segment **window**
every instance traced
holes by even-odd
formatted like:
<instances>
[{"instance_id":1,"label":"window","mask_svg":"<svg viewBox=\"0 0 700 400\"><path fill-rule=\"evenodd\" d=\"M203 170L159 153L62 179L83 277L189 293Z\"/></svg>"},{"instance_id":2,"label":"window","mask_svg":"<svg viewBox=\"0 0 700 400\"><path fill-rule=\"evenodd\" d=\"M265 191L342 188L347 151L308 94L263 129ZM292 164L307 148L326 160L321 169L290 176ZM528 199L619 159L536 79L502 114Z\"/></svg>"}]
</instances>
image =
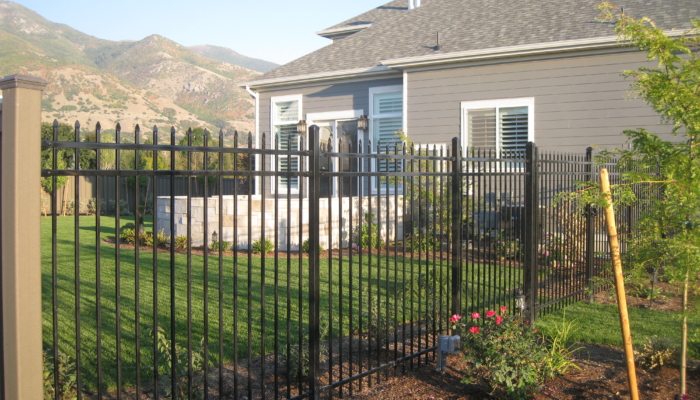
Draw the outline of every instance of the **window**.
<instances>
[{"instance_id":1,"label":"window","mask_svg":"<svg viewBox=\"0 0 700 400\"><path fill-rule=\"evenodd\" d=\"M397 148L400 143L400 139L396 135L396 131L403 131L403 89L401 85L370 88L370 133L369 137L372 143L372 151L376 153L393 153ZM403 167L402 163L396 160L378 159L371 169L380 172L391 172L400 171ZM393 188L393 184L389 183L390 180L380 180L372 184L373 189L388 189Z\"/></svg>"},{"instance_id":2,"label":"window","mask_svg":"<svg viewBox=\"0 0 700 400\"><path fill-rule=\"evenodd\" d=\"M279 150L284 150L299 151L299 135L297 133L297 123L301 119L302 95L292 95L294 96L273 97L271 100L272 108L271 112L272 118L272 125L271 130L273 134L272 140L277 144ZM277 171L299 171L300 160L299 156L292 156L290 157L278 157ZM299 177L279 177L279 188L280 192L289 190L293 192L298 192L299 188Z\"/></svg>"},{"instance_id":3,"label":"window","mask_svg":"<svg viewBox=\"0 0 700 400\"><path fill-rule=\"evenodd\" d=\"M462 112L462 145L465 150L472 147L481 148L494 148L503 158L522 157L527 141L534 141L534 98L522 98L518 99L508 99L470 102L462 102L461 106Z\"/></svg>"}]
</instances>

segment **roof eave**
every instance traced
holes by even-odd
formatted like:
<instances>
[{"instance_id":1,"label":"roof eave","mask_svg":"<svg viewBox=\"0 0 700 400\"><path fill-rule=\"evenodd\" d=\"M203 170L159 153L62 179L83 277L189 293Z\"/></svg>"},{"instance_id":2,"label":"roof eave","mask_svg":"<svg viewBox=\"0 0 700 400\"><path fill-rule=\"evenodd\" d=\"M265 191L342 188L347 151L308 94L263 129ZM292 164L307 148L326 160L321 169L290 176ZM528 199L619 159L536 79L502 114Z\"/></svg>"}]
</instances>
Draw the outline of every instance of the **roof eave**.
<instances>
[{"instance_id":1,"label":"roof eave","mask_svg":"<svg viewBox=\"0 0 700 400\"><path fill-rule=\"evenodd\" d=\"M248 87L257 89L308 83L312 83L333 80L356 78L372 77L390 74L396 74L398 71L382 65L351 69L318 73L267 79L237 83L239 87Z\"/></svg>"},{"instance_id":2,"label":"roof eave","mask_svg":"<svg viewBox=\"0 0 700 400\"><path fill-rule=\"evenodd\" d=\"M455 52L407 57L383 60L381 64L390 68L401 69L415 67L464 62L488 59L524 56L550 53L600 49L623 46L629 46L628 42L620 40L615 36L579 39L511 46ZM688 32L684 30L671 30L664 32L669 36L679 36Z\"/></svg>"},{"instance_id":3,"label":"roof eave","mask_svg":"<svg viewBox=\"0 0 700 400\"><path fill-rule=\"evenodd\" d=\"M315 32L318 35L329 39L333 39L342 36L347 36L365 29L371 27L375 23L370 23L368 24L355 25L349 26L345 26L337 28L324 30Z\"/></svg>"}]
</instances>

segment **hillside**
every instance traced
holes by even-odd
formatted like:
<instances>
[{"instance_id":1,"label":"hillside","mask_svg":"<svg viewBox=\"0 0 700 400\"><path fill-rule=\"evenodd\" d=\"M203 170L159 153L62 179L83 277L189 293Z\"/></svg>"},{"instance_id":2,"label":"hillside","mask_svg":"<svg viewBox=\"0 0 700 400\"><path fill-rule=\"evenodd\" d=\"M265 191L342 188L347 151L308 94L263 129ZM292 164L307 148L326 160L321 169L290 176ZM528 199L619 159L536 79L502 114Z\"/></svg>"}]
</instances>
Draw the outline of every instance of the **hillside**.
<instances>
[{"instance_id":1,"label":"hillside","mask_svg":"<svg viewBox=\"0 0 700 400\"><path fill-rule=\"evenodd\" d=\"M108 41L85 34L66 25L50 22L35 12L13 2L0 1L0 76L20 73L42 77L50 82L45 91L43 103L45 121L51 121L55 118L63 122L81 121L84 127L93 126L98 120L105 129L120 123L125 131L137 124L150 128L154 125L168 130L172 124L180 131L190 127L202 126L211 130L230 129L249 131L253 129L254 104L247 92L235 85L236 81L253 79L262 73L245 67L203 56L162 36L152 35L139 41Z\"/></svg>"},{"instance_id":2,"label":"hillside","mask_svg":"<svg viewBox=\"0 0 700 400\"><path fill-rule=\"evenodd\" d=\"M199 45L197 46L190 46L189 49L196 53L211 59L222 61L232 64L241 66L246 68L265 73L279 66L279 64L259 59L248 57L240 54L229 48L211 45Z\"/></svg>"}]
</instances>

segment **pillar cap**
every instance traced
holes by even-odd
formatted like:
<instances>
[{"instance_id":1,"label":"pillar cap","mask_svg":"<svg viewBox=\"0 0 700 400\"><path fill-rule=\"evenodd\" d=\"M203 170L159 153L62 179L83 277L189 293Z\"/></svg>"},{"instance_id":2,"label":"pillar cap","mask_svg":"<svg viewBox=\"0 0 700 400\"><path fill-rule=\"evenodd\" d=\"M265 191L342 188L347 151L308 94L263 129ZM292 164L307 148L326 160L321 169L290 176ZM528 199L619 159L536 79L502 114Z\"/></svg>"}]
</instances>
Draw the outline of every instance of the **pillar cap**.
<instances>
[{"instance_id":1,"label":"pillar cap","mask_svg":"<svg viewBox=\"0 0 700 400\"><path fill-rule=\"evenodd\" d=\"M14 88L24 88L38 90L42 90L49 83L43 79L36 77L25 75L18 75L11 75L0 79L0 89L2 90Z\"/></svg>"}]
</instances>

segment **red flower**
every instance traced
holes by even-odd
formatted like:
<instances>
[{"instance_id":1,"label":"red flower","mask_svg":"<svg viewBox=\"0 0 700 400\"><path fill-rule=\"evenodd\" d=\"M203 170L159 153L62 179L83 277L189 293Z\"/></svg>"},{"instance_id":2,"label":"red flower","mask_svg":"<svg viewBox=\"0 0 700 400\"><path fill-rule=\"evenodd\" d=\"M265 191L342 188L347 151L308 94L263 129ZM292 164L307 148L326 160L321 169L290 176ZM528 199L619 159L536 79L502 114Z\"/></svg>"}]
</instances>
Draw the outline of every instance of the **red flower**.
<instances>
[{"instance_id":1,"label":"red flower","mask_svg":"<svg viewBox=\"0 0 700 400\"><path fill-rule=\"evenodd\" d=\"M455 314L450 318L451 322L456 322L462 318L460 315L456 314Z\"/></svg>"},{"instance_id":2,"label":"red flower","mask_svg":"<svg viewBox=\"0 0 700 400\"><path fill-rule=\"evenodd\" d=\"M507 308L506 306L501 306L500 309L501 312L506 312Z\"/></svg>"},{"instance_id":3,"label":"red flower","mask_svg":"<svg viewBox=\"0 0 700 400\"><path fill-rule=\"evenodd\" d=\"M499 315L497 315L496 318L496 324L501 324L501 322L505 319Z\"/></svg>"},{"instance_id":4,"label":"red flower","mask_svg":"<svg viewBox=\"0 0 700 400\"><path fill-rule=\"evenodd\" d=\"M497 314L496 313L495 311L486 311L486 315L485 313L486 318L488 318L492 317Z\"/></svg>"},{"instance_id":5,"label":"red flower","mask_svg":"<svg viewBox=\"0 0 700 400\"><path fill-rule=\"evenodd\" d=\"M470 332L476 334L480 333L479 331L479 327L474 326L469 329Z\"/></svg>"},{"instance_id":6,"label":"red flower","mask_svg":"<svg viewBox=\"0 0 700 400\"><path fill-rule=\"evenodd\" d=\"M475 319L479 319L481 317L479 313L475 312L471 314L471 318Z\"/></svg>"}]
</instances>

